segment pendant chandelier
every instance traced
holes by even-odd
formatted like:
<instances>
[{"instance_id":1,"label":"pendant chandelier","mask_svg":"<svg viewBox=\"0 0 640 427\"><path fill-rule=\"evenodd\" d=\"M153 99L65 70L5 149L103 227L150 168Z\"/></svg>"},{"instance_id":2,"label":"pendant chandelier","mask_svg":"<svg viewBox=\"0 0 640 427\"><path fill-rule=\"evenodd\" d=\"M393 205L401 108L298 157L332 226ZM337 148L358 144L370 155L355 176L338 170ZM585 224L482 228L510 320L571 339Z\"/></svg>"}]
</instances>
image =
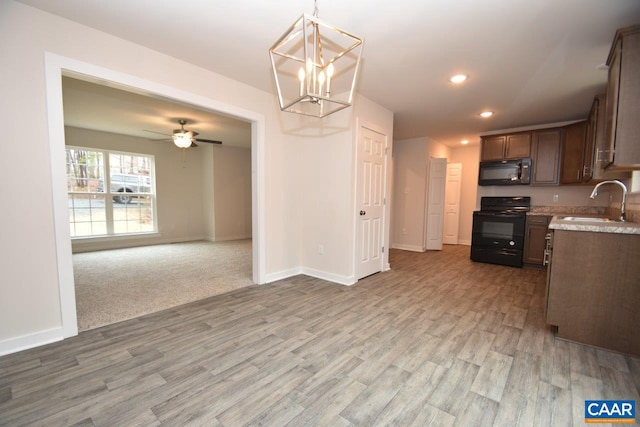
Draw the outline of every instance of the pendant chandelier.
<instances>
[{"instance_id":1,"label":"pendant chandelier","mask_svg":"<svg viewBox=\"0 0 640 427\"><path fill-rule=\"evenodd\" d=\"M317 117L323 117L351 106L353 98L363 45L362 39L323 21L318 18L317 0L315 0L314 16L304 14L285 32L269 51L274 74L280 109L289 112Z\"/></svg>"}]
</instances>

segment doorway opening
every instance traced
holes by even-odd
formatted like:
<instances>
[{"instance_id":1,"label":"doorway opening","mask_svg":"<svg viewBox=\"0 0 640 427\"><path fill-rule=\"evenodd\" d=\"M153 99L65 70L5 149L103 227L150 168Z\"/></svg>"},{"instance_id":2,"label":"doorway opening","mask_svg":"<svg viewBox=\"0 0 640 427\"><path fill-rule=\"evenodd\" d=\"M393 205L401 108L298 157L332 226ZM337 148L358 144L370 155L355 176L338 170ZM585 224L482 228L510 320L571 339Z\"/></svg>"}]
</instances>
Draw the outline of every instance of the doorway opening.
<instances>
[{"instance_id":1,"label":"doorway opening","mask_svg":"<svg viewBox=\"0 0 640 427\"><path fill-rule=\"evenodd\" d=\"M62 93L62 76L68 76L96 82L147 96L162 98L241 120L251 124L251 194L252 282L258 284L265 283L265 246L264 235L265 231L264 194L264 148L265 132L264 117L260 114L222 103L215 100L119 72L85 63L53 54L47 53L45 58L50 150L56 244L63 339L78 333L72 252L69 226L68 199L66 182L64 108Z\"/></svg>"}]
</instances>

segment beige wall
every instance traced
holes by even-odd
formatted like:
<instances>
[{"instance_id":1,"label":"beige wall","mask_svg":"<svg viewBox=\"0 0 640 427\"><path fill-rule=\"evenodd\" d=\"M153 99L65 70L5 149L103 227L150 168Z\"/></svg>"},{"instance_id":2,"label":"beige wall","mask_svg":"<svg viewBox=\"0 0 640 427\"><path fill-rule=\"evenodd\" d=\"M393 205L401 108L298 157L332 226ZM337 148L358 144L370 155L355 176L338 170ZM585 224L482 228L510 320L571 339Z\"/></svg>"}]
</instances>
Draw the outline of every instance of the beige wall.
<instances>
[{"instance_id":1,"label":"beige wall","mask_svg":"<svg viewBox=\"0 0 640 427\"><path fill-rule=\"evenodd\" d=\"M13 1L0 1L0 58L4 67L0 85L0 113L7 125L3 130L4 140L13 142L0 145L0 171L4 182L17 182L28 191L16 191L13 187L3 186L3 199L12 201L13 208L0 210L2 228L0 273L0 354L62 338L67 326L62 324L61 290L68 276L58 276L58 258L70 256L61 252L55 224L54 203L65 188L51 179L51 154L49 119L62 121L52 110L47 111L46 57L50 53L136 80L153 83L153 87L171 88L170 92L188 94L188 99L199 99L208 105L224 105L258 118L264 140L264 220L264 272L266 281L301 273L306 265L323 277L352 279L355 269L354 154L357 121L378 122L392 132L393 113L357 96L354 108L337 113L324 120L308 120L279 112L274 93L261 91L191 64ZM321 258L310 256L321 237L332 252ZM270 73L266 54L263 72ZM204 234L212 232L211 225Z\"/></svg>"},{"instance_id":2,"label":"beige wall","mask_svg":"<svg viewBox=\"0 0 640 427\"><path fill-rule=\"evenodd\" d=\"M155 160L155 169L158 231L157 235L134 238L77 239L73 241L73 251L78 252L194 240L209 239L207 227L208 217L213 211L206 212L205 207L211 205L213 193L206 190L204 177L207 163L212 163L211 147L205 146L183 152L170 142L160 142L136 137L65 126L65 136L67 145L97 148L153 155Z\"/></svg>"},{"instance_id":3,"label":"beige wall","mask_svg":"<svg viewBox=\"0 0 640 427\"><path fill-rule=\"evenodd\" d=\"M251 150L237 147L213 146L213 177L215 216L215 225L214 240L218 241L225 240L245 239L251 237L252 215L251 180Z\"/></svg>"},{"instance_id":4,"label":"beige wall","mask_svg":"<svg viewBox=\"0 0 640 427\"><path fill-rule=\"evenodd\" d=\"M423 251L425 244L425 229L427 190L427 183L429 158L450 158L450 148L425 137L394 141L393 155L394 159L394 193L392 215L392 226L393 234L392 247L405 250Z\"/></svg>"},{"instance_id":5,"label":"beige wall","mask_svg":"<svg viewBox=\"0 0 640 427\"><path fill-rule=\"evenodd\" d=\"M599 197L594 200L589 198L593 185L585 185L540 187L542 186L478 186L477 206L479 206L480 198L486 196L527 196L531 197L531 206L608 206L609 202L608 197ZM553 195L558 195L558 202L553 201Z\"/></svg>"},{"instance_id":6,"label":"beige wall","mask_svg":"<svg viewBox=\"0 0 640 427\"><path fill-rule=\"evenodd\" d=\"M200 144L198 148L182 151L169 142L152 141L148 139L65 126L65 136L67 145L90 147L153 155L155 160L158 233L148 236L117 238L77 239L72 242L73 252L79 252L196 240L208 240L215 241L251 238L252 215L251 184L251 149Z\"/></svg>"}]
</instances>

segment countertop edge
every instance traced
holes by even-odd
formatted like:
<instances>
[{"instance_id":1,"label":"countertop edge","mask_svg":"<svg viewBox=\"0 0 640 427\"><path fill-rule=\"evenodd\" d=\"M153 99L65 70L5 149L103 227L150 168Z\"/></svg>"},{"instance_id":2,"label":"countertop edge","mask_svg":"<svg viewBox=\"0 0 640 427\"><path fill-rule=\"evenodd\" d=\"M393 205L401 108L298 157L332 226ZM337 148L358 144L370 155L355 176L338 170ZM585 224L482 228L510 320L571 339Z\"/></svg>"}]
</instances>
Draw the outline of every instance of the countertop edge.
<instances>
[{"instance_id":1,"label":"countertop edge","mask_svg":"<svg viewBox=\"0 0 640 427\"><path fill-rule=\"evenodd\" d=\"M549 224L549 229L556 230L579 231L594 232L618 234L635 234L640 235L640 224L632 222L622 222L616 221L607 223L599 222L590 222L586 221L582 222L563 220L561 218L568 215L561 215L555 214ZM599 215L593 215L594 218L602 218L607 216ZM591 215L583 215L587 217Z\"/></svg>"}]
</instances>

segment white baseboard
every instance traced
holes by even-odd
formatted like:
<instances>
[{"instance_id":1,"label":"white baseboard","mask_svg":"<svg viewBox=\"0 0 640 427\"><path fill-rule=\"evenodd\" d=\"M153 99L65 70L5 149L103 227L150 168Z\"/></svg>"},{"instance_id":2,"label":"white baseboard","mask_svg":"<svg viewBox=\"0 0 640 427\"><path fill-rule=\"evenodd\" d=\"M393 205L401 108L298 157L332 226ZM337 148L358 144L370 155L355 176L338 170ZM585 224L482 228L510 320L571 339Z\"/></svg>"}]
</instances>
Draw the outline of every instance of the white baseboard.
<instances>
[{"instance_id":1,"label":"white baseboard","mask_svg":"<svg viewBox=\"0 0 640 427\"><path fill-rule=\"evenodd\" d=\"M320 279L332 282L338 284L350 286L357 282L354 277L343 276L307 267L298 267L266 275L266 284L296 276L301 274Z\"/></svg>"},{"instance_id":2,"label":"white baseboard","mask_svg":"<svg viewBox=\"0 0 640 427\"><path fill-rule=\"evenodd\" d=\"M462 245L471 246L471 241L469 240L459 240L458 243L458 245Z\"/></svg>"},{"instance_id":3,"label":"white baseboard","mask_svg":"<svg viewBox=\"0 0 640 427\"><path fill-rule=\"evenodd\" d=\"M210 238L209 240L217 242L225 241L238 240L242 240L251 239L252 235L250 234L248 235L237 235L235 236L217 237L212 240Z\"/></svg>"},{"instance_id":4,"label":"white baseboard","mask_svg":"<svg viewBox=\"0 0 640 427\"><path fill-rule=\"evenodd\" d=\"M298 268L294 268L273 273L267 274L265 278L265 283L271 283L276 281L285 279L301 274L303 274L301 268L297 267Z\"/></svg>"},{"instance_id":5,"label":"white baseboard","mask_svg":"<svg viewBox=\"0 0 640 427\"><path fill-rule=\"evenodd\" d=\"M412 251L417 252L425 252L425 248L424 248L420 246L411 245L399 244L394 244L393 243L392 248L396 249Z\"/></svg>"},{"instance_id":6,"label":"white baseboard","mask_svg":"<svg viewBox=\"0 0 640 427\"><path fill-rule=\"evenodd\" d=\"M329 281L335 283L348 286L352 285L358 281L352 276L343 276L318 270L311 268L305 267L301 267L302 274Z\"/></svg>"},{"instance_id":7,"label":"white baseboard","mask_svg":"<svg viewBox=\"0 0 640 427\"><path fill-rule=\"evenodd\" d=\"M62 327L59 327L34 333L0 341L0 356L19 352L25 350L44 345L63 340L64 336Z\"/></svg>"}]
</instances>

